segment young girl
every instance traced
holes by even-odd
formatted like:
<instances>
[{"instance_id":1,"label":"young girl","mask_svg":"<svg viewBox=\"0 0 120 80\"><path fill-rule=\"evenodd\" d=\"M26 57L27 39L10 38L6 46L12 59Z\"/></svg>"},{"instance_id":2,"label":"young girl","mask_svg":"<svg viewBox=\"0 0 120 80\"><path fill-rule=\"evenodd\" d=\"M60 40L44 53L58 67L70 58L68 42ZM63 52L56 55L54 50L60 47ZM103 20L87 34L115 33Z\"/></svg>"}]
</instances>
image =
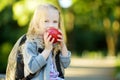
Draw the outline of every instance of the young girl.
<instances>
[{"instance_id":1,"label":"young girl","mask_svg":"<svg viewBox=\"0 0 120 80\"><path fill-rule=\"evenodd\" d=\"M45 4L43 5L39 5L35 11L32 19L30 23L30 25L28 31L26 35L27 39L25 43L22 47L22 51L24 64L24 73L26 78L29 74L33 74L34 75L32 79L30 80L64 80L64 68L67 68L69 66L70 62L71 53L68 50L65 44L63 39L63 35L58 35L59 39L57 40L60 42L55 44L53 43L55 39L53 38L50 40L52 36L50 36L48 32L45 31L50 27L53 27L59 30L60 33L62 34L60 27L64 27L61 24L60 13L57 8L49 4Z\"/></svg>"}]
</instances>

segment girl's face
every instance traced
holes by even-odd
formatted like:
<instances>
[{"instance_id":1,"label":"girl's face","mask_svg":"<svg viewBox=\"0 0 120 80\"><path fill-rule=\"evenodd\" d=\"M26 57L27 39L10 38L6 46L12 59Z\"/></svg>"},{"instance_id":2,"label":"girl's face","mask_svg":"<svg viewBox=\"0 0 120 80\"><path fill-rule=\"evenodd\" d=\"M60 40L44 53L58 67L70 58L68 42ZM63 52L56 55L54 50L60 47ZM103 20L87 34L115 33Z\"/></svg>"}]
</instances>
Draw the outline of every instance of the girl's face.
<instances>
[{"instance_id":1,"label":"girl's face","mask_svg":"<svg viewBox=\"0 0 120 80\"><path fill-rule=\"evenodd\" d=\"M43 34L44 32L47 28L52 27L59 28L59 12L57 10L53 9L46 9L45 11L44 9L41 15L41 17L39 21L39 26L41 30L39 31L42 31Z\"/></svg>"}]
</instances>

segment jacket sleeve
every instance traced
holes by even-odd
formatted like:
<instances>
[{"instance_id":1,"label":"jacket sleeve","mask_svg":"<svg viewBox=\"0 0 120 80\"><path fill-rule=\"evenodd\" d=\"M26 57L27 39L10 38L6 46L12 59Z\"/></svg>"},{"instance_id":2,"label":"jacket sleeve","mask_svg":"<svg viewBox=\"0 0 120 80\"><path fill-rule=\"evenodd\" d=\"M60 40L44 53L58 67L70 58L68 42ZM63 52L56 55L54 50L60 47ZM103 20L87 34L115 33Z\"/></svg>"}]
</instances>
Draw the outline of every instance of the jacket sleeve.
<instances>
[{"instance_id":1,"label":"jacket sleeve","mask_svg":"<svg viewBox=\"0 0 120 80\"><path fill-rule=\"evenodd\" d=\"M68 56L65 57L60 54L60 60L64 68L67 68L69 65L71 61L71 53L72 52L68 51Z\"/></svg>"},{"instance_id":2,"label":"jacket sleeve","mask_svg":"<svg viewBox=\"0 0 120 80\"><path fill-rule=\"evenodd\" d=\"M23 56L24 60L25 70L26 68L29 73L34 73L41 69L47 62L46 61L40 53L38 53L36 44L35 43L27 42L26 42L24 46L23 52Z\"/></svg>"}]
</instances>

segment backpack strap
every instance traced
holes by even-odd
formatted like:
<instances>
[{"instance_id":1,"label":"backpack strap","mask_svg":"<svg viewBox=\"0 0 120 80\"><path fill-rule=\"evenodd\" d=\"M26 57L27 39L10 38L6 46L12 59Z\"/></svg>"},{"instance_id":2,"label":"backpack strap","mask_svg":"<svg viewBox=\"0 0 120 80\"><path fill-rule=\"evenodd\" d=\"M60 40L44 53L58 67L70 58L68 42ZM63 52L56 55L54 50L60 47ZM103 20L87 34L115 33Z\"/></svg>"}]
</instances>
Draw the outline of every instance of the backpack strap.
<instances>
[{"instance_id":1,"label":"backpack strap","mask_svg":"<svg viewBox=\"0 0 120 80\"><path fill-rule=\"evenodd\" d=\"M24 67L24 62L23 62L23 55L21 54L21 50L20 50L21 48L20 47L25 43L26 39L27 39L26 34L24 34L19 44L19 49L18 49L18 57L19 59L17 59L17 62L19 62L19 64L17 64L17 67L18 69L16 70L16 79L15 80L31 80L34 76L37 73L31 74L31 73L27 77L24 77L24 68L23 67ZM23 72L21 70L23 70ZM19 73L19 72L21 72ZM20 73L22 73L20 74Z\"/></svg>"},{"instance_id":2,"label":"backpack strap","mask_svg":"<svg viewBox=\"0 0 120 80\"><path fill-rule=\"evenodd\" d=\"M60 53L60 52L59 50L55 58L56 62L56 66L59 73L59 77L60 77L64 79L64 76L61 68L59 55Z\"/></svg>"},{"instance_id":3,"label":"backpack strap","mask_svg":"<svg viewBox=\"0 0 120 80\"><path fill-rule=\"evenodd\" d=\"M17 68L15 74L15 80L18 80L23 78L24 76L24 68L23 55L22 56L21 52L22 54L21 49L22 44L24 44L26 40L26 35L25 33L22 37L18 46L17 55L17 62L16 66Z\"/></svg>"},{"instance_id":4,"label":"backpack strap","mask_svg":"<svg viewBox=\"0 0 120 80\"><path fill-rule=\"evenodd\" d=\"M24 34L19 44L19 46L20 46L25 43L26 39L27 39L26 34Z\"/></svg>"}]
</instances>

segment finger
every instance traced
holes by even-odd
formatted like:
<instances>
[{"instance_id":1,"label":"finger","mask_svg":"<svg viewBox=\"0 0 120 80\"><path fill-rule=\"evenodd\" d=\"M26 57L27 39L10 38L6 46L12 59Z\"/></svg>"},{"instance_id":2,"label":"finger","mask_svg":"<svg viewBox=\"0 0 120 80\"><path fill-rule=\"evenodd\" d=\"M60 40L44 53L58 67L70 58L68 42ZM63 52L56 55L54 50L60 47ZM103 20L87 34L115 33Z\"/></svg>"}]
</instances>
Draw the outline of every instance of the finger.
<instances>
[{"instance_id":1,"label":"finger","mask_svg":"<svg viewBox=\"0 0 120 80\"><path fill-rule=\"evenodd\" d=\"M49 33L46 33L46 38L44 39L48 40L50 36L49 37Z\"/></svg>"},{"instance_id":2,"label":"finger","mask_svg":"<svg viewBox=\"0 0 120 80\"><path fill-rule=\"evenodd\" d=\"M47 31L46 36L49 37L49 33Z\"/></svg>"},{"instance_id":3,"label":"finger","mask_svg":"<svg viewBox=\"0 0 120 80\"><path fill-rule=\"evenodd\" d=\"M62 34L62 31L59 29L58 31Z\"/></svg>"},{"instance_id":4,"label":"finger","mask_svg":"<svg viewBox=\"0 0 120 80\"><path fill-rule=\"evenodd\" d=\"M62 42L64 40L62 39L57 39L58 42Z\"/></svg>"},{"instance_id":5,"label":"finger","mask_svg":"<svg viewBox=\"0 0 120 80\"><path fill-rule=\"evenodd\" d=\"M53 39L49 42L53 43L55 39L56 38L51 38Z\"/></svg>"},{"instance_id":6,"label":"finger","mask_svg":"<svg viewBox=\"0 0 120 80\"><path fill-rule=\"evenodd\" d=\"M52 37L51 35L50 35L49 34L47 39L49 42Z\"/></svg>"},{"instance_id":7,"label":"finger","mask_svg":"<svg viewBox=\"0 0 120 80\"><path fill-rule=\"evenodd\" d=\"M44 33L44 37L47 38L48 34L49 33Z\"/></svg>"},{"instance_id":8,"label":"finger","mask_svg":"<svg viewBox=\"0 0 120 80\"><path fill-rule=\"evenodd\" d=\"M57 35L58 38L62 39L64 37L61 35Z\"/></svg>"}]
</instances>

